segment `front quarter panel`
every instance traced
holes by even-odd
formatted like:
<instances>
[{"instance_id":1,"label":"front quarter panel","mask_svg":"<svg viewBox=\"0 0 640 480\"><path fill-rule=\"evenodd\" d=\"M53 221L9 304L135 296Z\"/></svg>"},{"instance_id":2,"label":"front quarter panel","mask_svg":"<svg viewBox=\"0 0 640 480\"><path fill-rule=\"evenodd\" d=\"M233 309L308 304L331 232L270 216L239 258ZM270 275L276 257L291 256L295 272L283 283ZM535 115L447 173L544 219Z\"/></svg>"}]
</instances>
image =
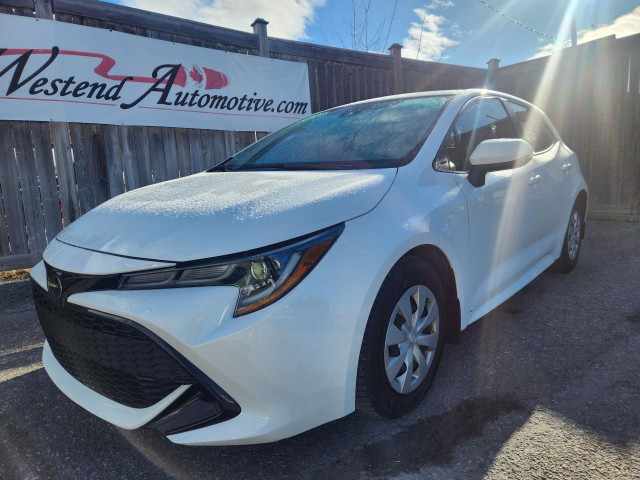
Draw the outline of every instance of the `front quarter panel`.
<instances>
[{"instance_id":1,"label":"front quarter panel","mask_svg":"<svg viewBox=\"0 0 640 480\"><path fill-rule=\"evenodd\" d=\"M463 313L465 300L462 294L464 281L463 273L468 261L469 230L466 200L456 180L456 174L431 171L426 172L417 179L408 171L400 168L396 181L378 207L370 213L349 222L350 228L343 233L340 241L356 249L371 255L383 261L387 273L400 258L414 248L423 245L434 245L445 254L456 276L456 285ZM427 155L417 161L431 163Z\"/></svg>"}]
</instances>

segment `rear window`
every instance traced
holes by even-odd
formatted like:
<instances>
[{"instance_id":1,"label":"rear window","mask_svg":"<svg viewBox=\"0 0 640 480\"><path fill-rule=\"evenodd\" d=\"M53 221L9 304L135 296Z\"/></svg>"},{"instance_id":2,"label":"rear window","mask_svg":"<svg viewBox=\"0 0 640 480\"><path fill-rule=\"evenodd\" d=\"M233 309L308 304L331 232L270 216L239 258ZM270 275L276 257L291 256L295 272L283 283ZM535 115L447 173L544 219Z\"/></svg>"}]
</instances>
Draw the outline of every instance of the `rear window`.
<instances>
[{"instance_id":1,"label":"rear window","mask_svg":"<svg viewBox=\"0 0 640 480\"><path fill-rule=\"evenodd\" d=\"M547 126L539 113L533 109L524 106L510 101L505 101L506 106L511 114L520 130L520 137L531 144L535 152L540 152L545 150L555 143L556 139Z\"/></svg>"},{"instance_id":2,"label":"rear window","mask_svg":"<svg viewBox=\"0 0 640 480\"><path fill-rule=\"evenodd\" d=\"M427 96L423 97L386 100L346 106L315 114L294 123L275 133L237 154L224 165L227 170L280 168L295 169L332 168L377 168L397 166L410 162L422 144L446 102L447 96Z\"/></svg>"}]
</instances>

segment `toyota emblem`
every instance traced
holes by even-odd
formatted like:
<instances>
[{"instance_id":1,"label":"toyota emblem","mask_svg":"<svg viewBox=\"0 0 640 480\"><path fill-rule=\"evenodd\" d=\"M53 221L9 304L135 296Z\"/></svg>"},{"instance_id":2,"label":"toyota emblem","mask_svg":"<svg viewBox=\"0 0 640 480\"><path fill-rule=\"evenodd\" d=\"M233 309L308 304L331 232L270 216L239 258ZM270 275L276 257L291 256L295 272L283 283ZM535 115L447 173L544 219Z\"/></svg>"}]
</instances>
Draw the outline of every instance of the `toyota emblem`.
<instances>
[{"instance_id":1,"label":"toyota emblem","mask_svg":"<svg viewBox=\"0 0 640 480\"><path fill-rule=\"evenodd\" d=\"M47 288L49 293L52 297L56 299L60 299L62 295L62 286L60 278L54 272L50 272L47 278Z\"/></svg>"}]
</instances>

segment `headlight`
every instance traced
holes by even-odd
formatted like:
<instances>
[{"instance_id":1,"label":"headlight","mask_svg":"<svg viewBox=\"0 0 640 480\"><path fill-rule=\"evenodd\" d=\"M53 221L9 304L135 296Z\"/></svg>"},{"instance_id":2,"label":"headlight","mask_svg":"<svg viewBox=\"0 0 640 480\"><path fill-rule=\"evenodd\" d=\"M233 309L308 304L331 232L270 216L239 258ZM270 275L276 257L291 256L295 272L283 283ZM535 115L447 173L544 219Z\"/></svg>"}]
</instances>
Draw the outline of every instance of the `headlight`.
<instances>
[{"instance_id":1,"label":"headlight","mask_svg":"<svg viewBox=\"0 0 640 480\"><path fill-rule=\"evenodd\" d=\"M198 286L228 286L233 285L239 288L239 296L234 315L239 316L256 311L274 302L286 294L308 274L323 256L344 229L345 225L341 224L290 244L274 248L267 251L250 254L243 258L214 261L206 261L167 269L123 275L118 287L125 290L167 288Z\"/></svg>"}]
</instances>

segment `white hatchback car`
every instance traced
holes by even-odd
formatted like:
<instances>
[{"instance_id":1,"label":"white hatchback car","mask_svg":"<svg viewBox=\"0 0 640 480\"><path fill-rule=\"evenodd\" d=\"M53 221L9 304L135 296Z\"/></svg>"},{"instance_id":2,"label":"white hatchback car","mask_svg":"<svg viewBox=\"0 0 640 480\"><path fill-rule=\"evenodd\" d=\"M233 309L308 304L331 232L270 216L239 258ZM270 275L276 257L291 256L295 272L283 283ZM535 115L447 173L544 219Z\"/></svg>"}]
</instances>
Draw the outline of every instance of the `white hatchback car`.
<instances>
[{"instance_id":1,"label":"white hatchback car","mask_svg":"<svg viewBox=\"0 0 640 480\"><path fill-rule=\"evenodd\" d=\"M46 338L43 356L46 372L65 394L90 412L125 429L147 426L165 433L172 442L194 445L261 443L286 438L359 409L397 418L416 406L432 383L445 341L455 341L461 330L508 299L550 266L569 272L578 260L587 206L587 189L575 154L565 145L547 116L531 104L500 92L469 90L420 93L364 101L314 114L260 140L210 171L134 190L102 204L62 231L44 252L44 260L31 270L35 303Z\"/></svg>"}]
</instances>

